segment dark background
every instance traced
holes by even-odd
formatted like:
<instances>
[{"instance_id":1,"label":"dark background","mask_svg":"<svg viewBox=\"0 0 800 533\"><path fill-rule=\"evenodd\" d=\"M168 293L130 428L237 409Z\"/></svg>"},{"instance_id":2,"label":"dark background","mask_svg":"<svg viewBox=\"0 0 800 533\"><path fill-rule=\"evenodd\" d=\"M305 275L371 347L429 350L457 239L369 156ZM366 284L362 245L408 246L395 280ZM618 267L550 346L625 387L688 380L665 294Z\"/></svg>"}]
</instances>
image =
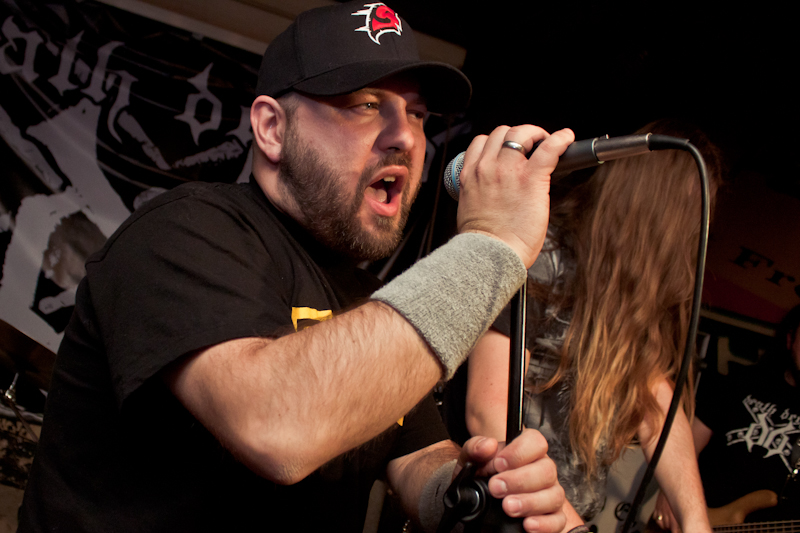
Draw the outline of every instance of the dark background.
<instances>
[{"instance_id":1,"label":"dark background","mask_svg":"<svg viewBox=\"0 0 800 533\"><path fill-rule=\"evenodd\" d=\"M742 168L753 169L763 176L764 183L800 198L800 173L796 155L798 107L796 18L790 13L789 4L675 2L532 2L468 4L451 0L428 2L396 0L391 4L417 30L463 46L468 51L463 69L473 82L475 94L469 115L485 133L498 124L532 122L551 130L570 126L578 139L604 135L627 135L653 119L675 116L691 120L704 128L728 153L733 176Z\"/></svg>"},{"instance_id":2,"label":"dark background","mask_svg":"<svg viewBox=\"0 0 800 533\"><path fill-rule=\"evenodd\" d=\"M395 0L390 3L416 30L461 45L467 52L463 70L473 82L473 100L467 115L478 133L488 133L499 124L535 123L551 131L564 127L573 128L578 139L629 134L653 120L666 117L687 120L702 128L723 149L728 167L712 225L704 304L717 312L769 327L794 305L800 304L800 166L796 153L798 144L798 50L794 16L788 4L699 2L592 2L588 1L493 3L474 5L448 0L421 3L410 0ZM770 261L735 266L742 272L730 271L743 248L757 251Z\"/></svg>"}]
</instances>

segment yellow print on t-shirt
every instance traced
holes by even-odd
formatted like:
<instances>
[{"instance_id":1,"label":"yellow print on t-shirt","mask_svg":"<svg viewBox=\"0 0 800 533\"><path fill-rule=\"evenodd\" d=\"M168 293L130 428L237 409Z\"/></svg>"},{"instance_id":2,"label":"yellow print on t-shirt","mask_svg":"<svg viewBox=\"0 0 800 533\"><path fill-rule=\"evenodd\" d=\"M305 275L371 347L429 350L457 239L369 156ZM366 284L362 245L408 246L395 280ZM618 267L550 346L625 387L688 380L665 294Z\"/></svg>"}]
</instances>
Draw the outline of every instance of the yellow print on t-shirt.
<instances>
[{"instance_id":1,"label":"yellow print on t-shirt","mask_svg":"<svg viewBox=\"0 0 800 533\"><path fill-rule=\"evenodd\" d=\"M333 316L331 310L324 310L320 311L309 307L292 307L292 320L295 331L298 331L298 321L306 319L321 322L329 319Z\"/></svg>"}]
</instances>

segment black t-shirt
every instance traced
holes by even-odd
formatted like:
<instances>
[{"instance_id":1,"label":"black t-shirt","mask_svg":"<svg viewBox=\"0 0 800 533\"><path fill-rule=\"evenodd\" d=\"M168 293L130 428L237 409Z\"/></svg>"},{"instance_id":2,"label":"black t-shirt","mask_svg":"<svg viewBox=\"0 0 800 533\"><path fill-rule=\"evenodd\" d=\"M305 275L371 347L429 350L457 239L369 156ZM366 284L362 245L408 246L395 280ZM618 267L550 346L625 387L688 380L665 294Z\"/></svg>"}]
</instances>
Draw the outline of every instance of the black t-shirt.
<instances>
[{"instance_id":1,"label":"black t-shirt","mask_svg":"<svg viewBox=\"0 0 800 533\"><path fill-rule=\"evenodd\" d=\"M782 373L758 367L746 367L723 377L712 373L702 375L697 394L696 416L713 432L712 438L699 456L699 464L708 506L714 508L729 504L740 497L757 490L768 489L780 495L791 469L792 450L800 436L800 388L789 386ZM747 522L756 522L800 517L800 501L795 500L789 505L757 511L748 516Z\"/></svg>"},{"instance_id":2,"label":"black t-shirt","mask_svg":"<svg viewBox=\"0 0 800 533\"><path fill-rule=\"evenodd\" d=\"M192 183L163 194L133 214L87 263L87 275L78 288L75 311L59 351L45 413L45 421L20 515L20 531L246 531L324 530L361 531L371 484L382 475L388 461L447 438L430 395L399 423L369 443L334 460L304 480L292 486L279 486L259 477L236 461L201 424L184 409L155 374L184 354L234 338L284 335L323 320L369 296L379 284L374 277L319 245L295 223L275 210L252 179L250 184L237 185Z\"/></svg>"}]
</instances>

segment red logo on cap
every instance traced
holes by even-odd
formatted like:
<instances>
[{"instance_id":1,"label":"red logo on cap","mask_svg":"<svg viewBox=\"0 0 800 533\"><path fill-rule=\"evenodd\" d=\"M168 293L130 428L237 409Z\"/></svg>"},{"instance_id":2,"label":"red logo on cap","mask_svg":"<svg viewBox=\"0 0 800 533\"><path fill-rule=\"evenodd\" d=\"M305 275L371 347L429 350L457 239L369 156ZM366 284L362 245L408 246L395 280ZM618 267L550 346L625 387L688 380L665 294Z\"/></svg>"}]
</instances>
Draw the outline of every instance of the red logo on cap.
<instances>
[{"instance_id":1,"label":"red logo on cap","mask_svg":"<svg viewBox=\"0 0 800 533\"><path fill-rule=\"evenodd\" d=\"M360 31L367 32L372 41L380 45L380 38L383 34L391 32L401 36L402 32L402 25L399 17L394 10L382 3L364 4L365 9L352 13L353 16L366 16L366 21L364 26L356 29L355 31Z\"/></svg>"}]
</instances>

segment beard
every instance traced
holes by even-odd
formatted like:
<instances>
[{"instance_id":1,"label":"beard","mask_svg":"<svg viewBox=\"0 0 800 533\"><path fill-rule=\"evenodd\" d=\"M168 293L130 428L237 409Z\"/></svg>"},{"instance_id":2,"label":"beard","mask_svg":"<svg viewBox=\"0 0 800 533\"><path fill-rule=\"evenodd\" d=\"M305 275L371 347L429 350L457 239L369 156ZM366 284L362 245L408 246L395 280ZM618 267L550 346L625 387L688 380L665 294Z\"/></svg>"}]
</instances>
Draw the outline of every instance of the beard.
<instances>
[{"instance_id":1,"label":"beard","mask_svg":"<svg viewBox=\"0 0 800 533\"><path fill-rule=\"evenodd\" d=\"M365 168L360 177L353 193L338 173L309 144L301 141L290 119L286 128L279 172L280 181L293 197L300 212L300 223L323 245L358 260L376 261L389 255L398 247L413 202L420 185L411 193L411 180L407 180L403 189L403 200L399 214L394 217L374 215L375 229L371 231L363 226L358 216L364 197L365 190L375 172L382 167L392 165L401 165L410 169L411 159L408 153L393 153L386 156L376 165Z\"/></svg>"}]
</instances>

